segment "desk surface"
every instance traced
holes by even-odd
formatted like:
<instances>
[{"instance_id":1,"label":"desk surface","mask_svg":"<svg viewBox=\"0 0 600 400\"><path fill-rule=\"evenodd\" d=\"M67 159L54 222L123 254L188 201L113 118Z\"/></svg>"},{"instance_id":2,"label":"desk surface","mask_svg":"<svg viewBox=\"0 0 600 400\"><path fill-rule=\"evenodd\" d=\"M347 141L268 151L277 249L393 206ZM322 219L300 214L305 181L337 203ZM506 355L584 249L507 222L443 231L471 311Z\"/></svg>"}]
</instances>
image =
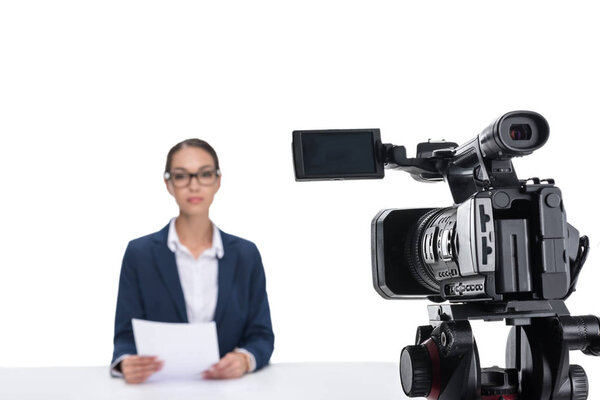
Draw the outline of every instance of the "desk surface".
<instances>
[{"instance_id":1,"label":"desk surface","mask_svg":"<svg viewBox=\"0 0 600 400\"><path fill-rule=\"evenodd\" d=\"M128 386L122 379L109 377L109 367L4 368L0 368L0 399L5 400L47 399L80 400L108 399L113 400L128 399L153 400L160 399L197 400L210 399L215 400L226 399L251 400L255 399L268 400L272 399L285 400L354 399L401 400L406 398L400 384L397 363L281 363L268 366L262 370L236 380L216 381L167 381Z\"/></svg>"}]
</instances>

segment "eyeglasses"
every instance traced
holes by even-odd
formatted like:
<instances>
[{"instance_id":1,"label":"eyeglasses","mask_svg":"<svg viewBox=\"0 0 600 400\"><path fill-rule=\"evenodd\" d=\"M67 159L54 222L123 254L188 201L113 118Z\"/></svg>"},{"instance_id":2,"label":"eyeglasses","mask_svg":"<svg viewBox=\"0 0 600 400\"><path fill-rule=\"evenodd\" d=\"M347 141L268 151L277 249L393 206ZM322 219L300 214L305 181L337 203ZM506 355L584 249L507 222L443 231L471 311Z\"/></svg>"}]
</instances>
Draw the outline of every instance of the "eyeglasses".
<instances>
[{"instance_id":1,"label":"eyeglasses","mask_svg":"<svg viewBox=\"0 0 600 400\"><path fill-rule=\"evenodd\" d=\"M210 186L216 183L217 179L221 174L220 170L214 169L203 169L196 173L190 173L181 171L169 172L165 172L164 177L166 180L170 180L176 188L181 188L189 186L191 183L192 178L196 178L199 185L206 186Z\"/></svg>"}]
</instances>

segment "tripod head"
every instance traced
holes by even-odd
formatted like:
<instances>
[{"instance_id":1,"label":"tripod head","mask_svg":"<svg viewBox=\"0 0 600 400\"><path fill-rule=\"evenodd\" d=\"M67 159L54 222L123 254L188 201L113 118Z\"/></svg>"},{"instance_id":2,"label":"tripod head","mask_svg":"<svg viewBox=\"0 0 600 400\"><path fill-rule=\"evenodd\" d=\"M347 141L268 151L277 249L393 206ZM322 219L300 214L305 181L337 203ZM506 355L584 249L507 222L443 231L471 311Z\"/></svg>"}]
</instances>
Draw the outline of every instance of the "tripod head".
<instances>
[{"instance_id":1,"label":"tripod head","mask_svg":"<svg viewBox=\"0 0 600 400\"><path fill-rule=\"evenodd\" d=\"M416 345L403 348L400 360L400 374L404 391L410 397L426 397L430 400L516 400L520 399L533 400L586 400L588 395L588 381L583 367L569 364L569 351L578 350L590 355L600 355L600 320L594 316L571 316L562 300L537 301L479 304L474 303L433 305L429 306L430 325L417 328ZM506 354L506 368L481 368L476 343L468 320L504 320L512 327L507 341Z\"/></svg>"}]
</instances>

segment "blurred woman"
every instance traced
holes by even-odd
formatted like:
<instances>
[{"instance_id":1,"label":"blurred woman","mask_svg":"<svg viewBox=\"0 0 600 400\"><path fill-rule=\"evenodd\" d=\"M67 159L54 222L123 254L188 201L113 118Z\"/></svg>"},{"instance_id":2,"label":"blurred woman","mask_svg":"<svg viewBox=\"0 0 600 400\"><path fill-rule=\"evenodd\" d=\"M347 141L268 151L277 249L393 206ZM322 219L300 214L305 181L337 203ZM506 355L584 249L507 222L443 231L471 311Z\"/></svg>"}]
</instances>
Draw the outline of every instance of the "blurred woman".
<instances>
[{"instance_id":1,"label":"blurred woman","mask_svg":"<svg viewBox=\"0 0 600 400\"><path fill-rule=\"evenodd\" d=\"M236 378L261 368L269 362L273 349L274 341L262 262L258 249L252 242L223 232L209 218L209 209L222 181L217 154L207 142L197 139L189 139L175 145L168 153L164 176L167 190L174 198L179 208L179 215L158 232L131 241L126 249L121 270L115 322L114 349L111 371L114 376L123 376L128 383L141 383L163 366L162 362L155 357L137 355L131 323L132 318L166 322L187 322L191 323L216 322L221 360L203 375L207 379Z\"/></svg>"}]
</instances>

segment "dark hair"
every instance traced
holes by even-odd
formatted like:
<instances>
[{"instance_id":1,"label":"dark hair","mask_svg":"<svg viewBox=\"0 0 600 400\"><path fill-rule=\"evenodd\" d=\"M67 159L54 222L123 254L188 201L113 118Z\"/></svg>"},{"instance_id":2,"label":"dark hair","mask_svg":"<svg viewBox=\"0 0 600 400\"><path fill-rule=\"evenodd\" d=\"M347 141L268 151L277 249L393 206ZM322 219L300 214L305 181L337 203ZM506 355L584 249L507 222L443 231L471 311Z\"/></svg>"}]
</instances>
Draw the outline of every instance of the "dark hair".
<instances>
[{"instance_id":1,"label":"dark hair","mask_svg":"<svg viewBox=\"0 0 600 400\"><path fill-rule=\"evenodd\" d=\"M217 154L213 147L205 141L197 138L191 138L193 139L188 139L181 142L172 147L169 151L167 157L165 169L165 172L170 172L171 164L173 156L176 152L185 147L195 147L200 148L208 152L212 157L214 161L216 170L219 170L219 163Z\"/></svg>"}]
</instances>

